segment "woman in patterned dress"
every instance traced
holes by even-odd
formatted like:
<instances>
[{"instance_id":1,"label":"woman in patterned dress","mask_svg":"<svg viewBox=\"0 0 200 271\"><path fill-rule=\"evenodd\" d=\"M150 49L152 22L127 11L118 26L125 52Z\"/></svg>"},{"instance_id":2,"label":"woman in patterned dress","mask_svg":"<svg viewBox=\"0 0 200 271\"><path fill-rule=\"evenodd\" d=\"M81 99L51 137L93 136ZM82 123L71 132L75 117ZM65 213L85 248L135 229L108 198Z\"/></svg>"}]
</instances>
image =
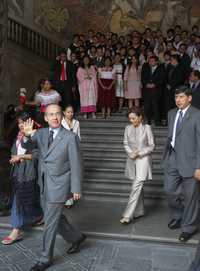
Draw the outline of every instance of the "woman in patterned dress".
<instances>
[{"instance_id":1,"label":"woman in patterned dress","mask_svg":"<svg viewBox=\"0 0 200 271\"><path fill-rule=\"evenodd\" d=\"M112 61L110 57L106 57L108 58L105 58L104 67L98 69L98 79L99 101L99 105L102 111L102 115L104 119L106 116L106 110L107 112L107 118L111 118L111 110L115 105L115 82L116 76L114 68L112 66Z\"/></svg>"},{"instance_id":2,"label":"woman in patterned dress","mask_svg":"<svg viewBox=\"0 0 200 271\"><path fill-rule=\"evenodd\" d=\"M45 79L43 88L41 91L41 92L36 93L35 98L35 102L40 108L40 110L39 117L36 119L40 121L38 122L44 126L46 125L44 118L44 114L46 107L50 104L59 104L61 100L60 94L55 90L54 91L53 86L50 80L49 79Z\"/></svg>"},{"instance_id":3,"label":"woman in patterned dress","mask_svg":"<svg viewBox=\"0 0 200 271\"><path fill-rule=\"evenodd\" d=\"M77 73L78 85L80 96L80 98L81 112L84 113L84 118L88 118L88 113L92 113L92 118L96 118L95 112L96 114L97 94L97 73L95 69L91 64L91 60L89 56L85 55L82 60L82 64L78 69Z\"/></svg>"},{"instance_id":4,"label":"woman in patterned dress","mask_svg":"<svg viewBox=\"0 0 200 271\"><path fill-rule=\"evenodd\" d=\"M137 55L133 55L130 63L126 68L124 76L125 92L125 98L128 99L128 105L129 109L133 107L133 101L135 102L135 106L139 107L139 103L141 96L141 70L139 66L138 60L136 56Z\"/></svg>"}]
</instances>

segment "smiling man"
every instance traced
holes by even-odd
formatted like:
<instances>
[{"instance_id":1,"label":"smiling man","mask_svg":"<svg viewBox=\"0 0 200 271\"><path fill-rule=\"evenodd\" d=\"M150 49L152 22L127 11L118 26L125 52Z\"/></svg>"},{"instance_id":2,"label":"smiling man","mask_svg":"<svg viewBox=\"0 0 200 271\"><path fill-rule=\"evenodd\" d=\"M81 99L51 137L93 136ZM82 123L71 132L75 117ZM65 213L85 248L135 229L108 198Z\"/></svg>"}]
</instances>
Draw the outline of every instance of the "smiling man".
<instances>
[{"instance_id":1,"label":"smiling man","mask_svg":"<svg viewBox=\"0 0 200 271\"><path fill-rule=\"evenodd\" d=\"M64 204L68 194L72 192L74 200L79 200L81 196L82 166L78 137L72 132L68 131L62 127L61 123L62 119L62 112L60 106L52 104L46 108L45 117L49 127L37 131L33 130L33 120L28 120L24 125L25 135L30 138L24 145L36 143L39 151L39 163L38 176L41 194L41 198L44 214L44 224L43 245L42 254L36 265L29 270L34 271L42 271L47 269L52 263L54 246L57 232L68 242L73 243L66 253L70 254L79 251L80 244L85 240L86 236L70 225L66 218L62 213Z\"/></svg>"},{"instance_id":2,"label":"smiling man","mask_svg":"<svg viewBox=\"0 0 200 271\"><path fill-rule=\"evenodd\" d=\"M186 86L182 86L175 90L175 101L177 108L173 109L168 112L168 137L164 156L165 178L165 189L167 196L170 216L170 220L168 227L173 230L174 229L181 228L181 233L178 239L182 242L187 242L197 230L199 222L199 190L200 170L200 110L197 109L191 106L192 94L190 90Z\"/></svg>"}]
</instances>

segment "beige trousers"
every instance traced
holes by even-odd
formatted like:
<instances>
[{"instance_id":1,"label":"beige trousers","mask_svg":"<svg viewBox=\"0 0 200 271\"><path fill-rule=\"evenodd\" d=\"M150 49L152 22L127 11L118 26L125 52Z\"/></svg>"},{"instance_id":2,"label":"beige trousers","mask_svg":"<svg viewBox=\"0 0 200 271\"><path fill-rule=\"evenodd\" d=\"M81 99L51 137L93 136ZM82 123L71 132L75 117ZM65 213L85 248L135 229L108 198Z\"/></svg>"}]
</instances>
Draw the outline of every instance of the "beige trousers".
<instances>
[{"instance_id":1,"label":"beige trousers","mask_svg":"<svg viewBox=\"0 0 200 271\"><path fill-rule=\"evenodd\" d=\"M144 181L138 180L134 180L132 187L132 190L130 194L128 203L122 217L127 218L131 220L135 217L141 216L144 215L144 206L143 193L143 189Z\"/></svg>"}]
</instances>

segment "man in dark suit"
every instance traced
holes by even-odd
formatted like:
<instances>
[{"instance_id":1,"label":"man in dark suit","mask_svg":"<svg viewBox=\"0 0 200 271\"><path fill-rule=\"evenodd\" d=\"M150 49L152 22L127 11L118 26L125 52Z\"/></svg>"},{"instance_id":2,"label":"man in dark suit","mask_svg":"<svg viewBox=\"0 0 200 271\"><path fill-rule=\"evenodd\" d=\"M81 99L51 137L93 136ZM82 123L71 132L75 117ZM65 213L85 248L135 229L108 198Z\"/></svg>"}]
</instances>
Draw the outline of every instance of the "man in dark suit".
<instances>
[{"instance_id":1,"label":"man in dark suit","mask_svg":"<svg viewBox=\"0 0 200 271\"><path fill-rule=\"evenodd\" d=\"M68 105L73 103L73 93L75 92L76 82L76 76L75 71L73 65L70 61L67 60L67 55L65 51L61 51L60 55L59 56L55 63L54 62L51 68L51 73L50 77L54 85L56 90L60 93L62 99L61 104L63 109Z\"/></svg>"},{"instance_id":2,"label":"man in dark suit","mask_svg":"<svg viewBox=\"0 0 200 271\"><path fill-rule=\"evenodd\" d=\"M200 196L199 189L199 184L196 179L200 173L200 114L200 110L197 109L191 106L192 96L190 89L186 86L181 86L175 90L175 101L177 107L169 111L168 116L168 131L167 142L164 154L164 166L165 180L164 185L167 196L170 216L170 221L168 226L171 230L181 228L182 232L179 237L180 242L187 242L198 229L199 221L199 209L200 205L199 196Z\"/></svg>"},{"instance_id":3,"label":"man in dark suit","mask_svg":"<svg viewBox=\"0 0 200 271\"><path fill-rule=\"evenodd\" d=\"M195 70L191 72L190 77L190 88L192 92L192 106L196 107L196 108L200 109L200 72L197 70Z\"/></svg>"},{"instance_id":4,"label":"man in dark suit","mask_svg":"<svg viewBox=\"0 0 200 271\"><path fill-rule=\"evenodd\" d=\"M103 48L100 46L98 46L97 49L96 56L93 61L93 65L97 68L105 66L104 65L104 55Z\"/></svg>"},{"instance_id":5,"label":"man in dark suit","mask_svg":"<svg viewBox=\"0 0 200 271\"><path fill-rule=\"evenodd\" d=\"M166 112L175 107L175 102L174 98L175 90L178 86L183 85L185 80L185 73L183 67L180 63L180 58L178 54L173 54L172 56L171 54L170 65L168 66L166 83L165 98L165 104Z\"/></svg>"},{"instance_id":6,"label":"man in dark suit","mask_svg":"<svg viewBox=\"0 0 200 271\"><path fill-rule=\"evenodd\" d=\"M187 45L183 43L182 43L179 48L180 58L180 63L184 70L184 73L185 79L188 79L189 76L191 71L191 66L190 68L191 61L190 57L187 53Z\"/></svg>"},{"instance_id":7,"label":"man in dark suit","mask_svg":"<svg viewBox=\"0 0 200 271\"><path fill-rule=\"evenodd\" d=\"M78 251L81 243L86 239L85 235L71 225L69 223L66 218L62 213L67 196L72 192L74 200L80 199L81 195L82 167L78 136L73 133L63 128L61 124L62 118L62 110L58 105L52 104L46 108L45 119L50 127L42 129L37 131L33 130L33 121L29 120L24 124L25 135L29 137L28 141L24 143L26 147L31 144L36 144L39 152L38 171L38 180L40 187L41 197L41 201L44 213L44 220L43 247L41 256L37 264L32 267L29 271L42 271L47 269L52 264L53 258L53 253L57 231L67 242L73 243L67 252L70 254Z\"/></svg>"},{"instance_id":8,"label":"man in dark suit","mask_svg":"<svg viewBox=\"0 0 200 271\"><path fill-rule=\"evenodd\" d=\"M150 56L148 62L149 63L145 63L142 68L141 75L141 80L143 88L144 110L149 124L151 123L152 115L153 112L153 118L155 122L155 125L160 125L159 99L160 95L162 86L164 81L164 72L163 68L158 62L158 57L156 56Z\"/></svg>"}]
</instances>

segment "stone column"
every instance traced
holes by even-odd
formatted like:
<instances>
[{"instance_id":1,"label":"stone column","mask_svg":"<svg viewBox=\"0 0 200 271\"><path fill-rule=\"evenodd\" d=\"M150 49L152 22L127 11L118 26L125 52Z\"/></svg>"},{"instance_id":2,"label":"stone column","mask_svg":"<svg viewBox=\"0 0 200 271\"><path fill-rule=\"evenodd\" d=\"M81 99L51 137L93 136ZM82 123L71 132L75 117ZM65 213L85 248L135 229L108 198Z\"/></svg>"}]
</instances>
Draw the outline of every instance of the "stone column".
<instances>
[{"instance_id":1,"label":"stone column","mask_svg":"<svg viewBox=\"0 0 200 271\"><path fill-rule=\"evenodd\" d=\"M8 17L8 11L7 0L1 0L0 3L0 141L2 140L3 120L3 113L5 109L6 101L6 93L8 90L8 72L6 63L7 61L7 37Z\"/></svg>"}]
</instances>

